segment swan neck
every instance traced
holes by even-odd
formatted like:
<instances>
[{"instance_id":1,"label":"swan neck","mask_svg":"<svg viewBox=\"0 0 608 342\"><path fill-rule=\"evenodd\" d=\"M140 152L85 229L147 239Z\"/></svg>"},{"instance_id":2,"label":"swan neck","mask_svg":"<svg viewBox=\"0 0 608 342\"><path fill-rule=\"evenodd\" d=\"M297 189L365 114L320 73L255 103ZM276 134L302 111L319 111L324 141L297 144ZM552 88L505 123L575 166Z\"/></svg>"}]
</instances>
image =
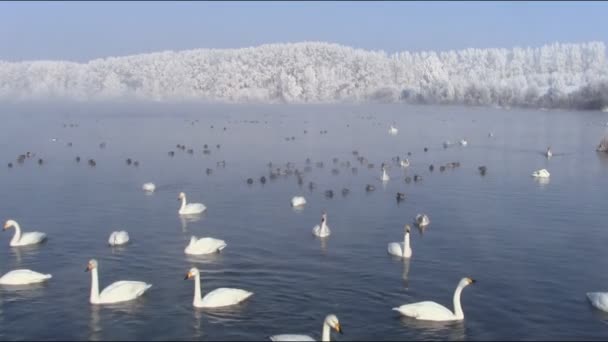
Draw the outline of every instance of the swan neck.
<instances>
[{"instance_id":1,"label":"swan neck","mask_svg":"<svg viewBox=\"0 0 608 342\"><path fill-rule=\"evenodd\" d=\"M322 342L329 342L330 340L330 328L328 324L324 322L322 332Z\"/></svg>"},{"instance_id":2,"label":"swan neck","mask_svg":"<svg viewBox=\"0 0 608 342\"><path fill-rule=\"evenodd\" d=\"M403 252L405 256L407 252L411 250L410 245L410 233L408 232L407 231L404 237L404 248Z\"/></svg>"},{"instance_id":3,"label":"swan neck","mask_svg":"<svg viewBox=\"0 0 608 342\"><path fill-rule=\"evenodd\" d=\"M199 274L195 277L194 281L195 281L194 297L193 301L194 305L198 304L202 302L201 291L201 285L200 274Z\"/></svg>"},{"instance_id":4,"label":"swan neck","mask_svg":"<svg viewBox=\"0 0 608 342\"><path fill-rule=\"evenodd\" d=\"M454 307L454 313L456 318L459 319L464 319L464 315L461 304L461 295L463 288L464 287L459 285L456 289L454 293L453 301Z\"/></svg>"},{"instance_id":5,"label":"swan neck","mask_svg":"<svg viewBox=\"0 0 608 342\"><path fill-rule=\"evenodd\" d=\"M15 222L14 226L15 232L13 237L11 241L11 245L12 244L18 243L21 237L21 230L19 224Z\"/></svg>"},{"instance_id":6,"label":"swan neck","mask_svg":"<svg viewBox=\"0 0 608 342\"><path fill-rule=\"evenodd\" d=\"M186 206L186 196L184 195L181 200L181 205L180 210L184 210L184 209Z\"/></svg>"},{"instance_id":7,"label":"swan neck","mask_svg":"<svg viewBox=\"0 0 608 342\"><path fill-rule=\"evenodd\" d=\"M97 268L93 268L91 271L91 277L92 281L90 298L90 302L93 303L98 303L99 301L99 287L98 272Z\"/></svg>"}]
</instances>

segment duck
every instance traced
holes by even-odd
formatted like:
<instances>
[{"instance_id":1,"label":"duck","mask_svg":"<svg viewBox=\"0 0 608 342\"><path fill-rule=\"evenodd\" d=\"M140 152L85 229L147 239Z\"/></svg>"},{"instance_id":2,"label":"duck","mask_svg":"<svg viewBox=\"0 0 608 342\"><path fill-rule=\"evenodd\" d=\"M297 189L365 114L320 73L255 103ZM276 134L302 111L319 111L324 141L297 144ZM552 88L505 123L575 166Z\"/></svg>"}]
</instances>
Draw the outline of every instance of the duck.
<instances>
[{"instance_id":1,"label":"duck","mask_svg":"<svg viewBox=\"0 0 608 342\"><path fill-rule=\"evenodd\" d=\"M108 242L110 246L114 246L123 245L129 242L129 236L127 232L125 231L115 231L113 232L112 232L109 238Z\"/></svg>"},{"instance_id":2,"label":"duck","mask_svg":"<svg viewBox=\"0 0 608 342\"><path fill-rule=\"evenodd\" d=\"M18 269L5 273L0 279L0 285L25 285L44 282L52 278L52 274L44 274L27 269Z\"/></svg>"},{"instance_id":3,"label":"duck","mask_svg":"<svg viewBox=\"0 0 608 342\"><path fill-rule=\"evenodd\" d=\"M300 207L305 205L306 203L306 199L302 196L294 196L291 200L291 205L294 207Z\"/></svg>"},{"instance_id":4,"label":"duck","mask_svg":"<svg viewBox=\"0 0 608 342\"><path fill-rule=\"evenodd\" d=\"M454 312L435 302L431 301L426 301L402 305L394 308L392 310L398 311L401 315L414 318L418 320L435 321L462 321L464 317L460 299L462 290L467 286L476 282L477 281L469 277L465 277L460 280L453 296Z\"/></svg>"},{"instance_id":5,"label":"duck","mask_svg":"<svg viewBox=\"0 0 608 342\"><path fill-rule=\"evenodd\" d=\"M147 192L154 192L156 187L154 183L150 182L143 184L142 189Z\"/></svg>"},{"instance_id":6,"label":"duck","mask_svg":"<svg viewBox=\"0 0 608 342\"><path fill-rule=\"evenodd\" d=\"M407 224L404 226L405 232L403 243L397 242L392 242L388 244L388 253L391 255L403 258L411 258L412 252L410 245L410 226Z\"/></svg>"},{"instance_id":7,"label":"duck","mask_svg":"<svg viewBox=\"0 0 608 342\"><path fill-rule=\"evenodd\" d=\"M343 330L338 319L334 314L330 314L325 318L322 329L322 342L329 342L331 337L331 329L332 329L341 334L343 334ZM288 334L281 334L279 335L274 335L269 337L271 341L277 341L275 342L284 341L316 341L312 337L308 335Z\"/></svg>"},{"instance_id":8,"label":"duck","mask_svg":"<svg viewBox=\"0 0 608 342\"><path fill-rule=\"evenodd\" d=\"M180 192L179 197L178 195L178 200L181 200L181 206L178 212L180 215L197 214L204 212L206 209L205 205L201 203L186 203L186 195L184 192Z\"/></svg>"},{"instance_id":9,"label":"duck","mask_svg":"<svg viewBox=\"0 0 608 342\"><path fill-rule=\"evenodd\" d=\"M550 173L545 169L539 169L541 170L534 171L532 174L533 177L542 178L548 178L550 177Z\"/></svg>"},{"instance_id":10,"label":"duck","mask_svg":"<svg viewBox=\"0 0 608 342\"><path fill-rule=\"evenodd\" d=\"M133 300L143 295L152 285L141 281L117 281L108 286L99 293L98 266L98 261L92 258L88 263L85 272L91 272L92 286L91 284L90 303L93 304L110 304L129 301Z\"/></svg>"},{"instance_id":11,"label":"duck","mask_svg":"<svg viewBox=\"0 0 608 342\"><path fill-rule=\"evenodd\" d=\"M396 197L397 202L399 202L403 200L405 200L405 194L400 192L397 192Z\"/></svg>"},{"instance_id":12,"label":"duck","mask_svg":"<svg viewBox=\"0 0 608 342\"><path fill-rule=\"evenodd\" d=\"M313 229L313 235L320 237L325 237L330 236L331 232L328 225L327 224L327 213L323 212L320 224L315 226Z\"/></svg>"},{"instance_id":13,"label":"duck","mask_svg":"<svg viewBox=\"0 0 608 342\"><path fill-rule=\"evenodd\" d=\"M371 185L372 184L367 184L365 189L366 189L367 192L370 192L375 190L375 186Z\"/></svg>"},{"instance_id":14,"label":"duck","mask_svg":"<svg viewBox=\"0 0 608 342\"><path fill-rule=\"evenodd\" d=\"M10 242L10 246L14 247L38 244L46 240L47 237L45 233L39 232L32 232L22 233L19 224L15 220L9 219L5 223L3 230L7 230L12 227L16 228L15 229L15 233L13 237Z\"/></svg>"},{"instance_id":15,"label":"duck","mask_svg":"<svg viewBox=\"0 0 608 342\"><path fill-rule=\"evenodd\" d=\"M219 288L207 293L204 298L201 295L201 289L200 272L195 266L189 270L183 280L194 279L195 283L194 291L193 306L200 308L214 308L230 306L238 304L251 297L254 293L252 292L236 288Z\"/></svg>"},{"instance_id":16,"label":"duck","mask_svg":"<svg viewBox=\"0 0 608 342\"><path fill-rule=\"evenodd\" d=\"M184 250L185 254L194 255L199 255L215 253L222 251L227 245L224 240L217 239L209 237L205 237L197 239L195 236L192 236L188 245Z\"/></svg>"},{"instance_id":17,"label":"duck","mask_svg":"<svg viewBox=\"0 0 608 342\"><path fill-rule=\"evenodd\" d=\"M480 173L482 176L486 174L487 170L487 167L485 166L479 166L478 169Z\"/></svg>"},{"instance_id":18,"label":"duck","mask_svg":"<svg viewBox=\"0 0 608 342\"><path fill-rule=\"evenodd\" d=\"M424 227L428 225L429 225L430 221L427 215L425 214L418 214L417 216L416 214L415 220L416 224L420 227Z\"/></svg>"}]
</instances>

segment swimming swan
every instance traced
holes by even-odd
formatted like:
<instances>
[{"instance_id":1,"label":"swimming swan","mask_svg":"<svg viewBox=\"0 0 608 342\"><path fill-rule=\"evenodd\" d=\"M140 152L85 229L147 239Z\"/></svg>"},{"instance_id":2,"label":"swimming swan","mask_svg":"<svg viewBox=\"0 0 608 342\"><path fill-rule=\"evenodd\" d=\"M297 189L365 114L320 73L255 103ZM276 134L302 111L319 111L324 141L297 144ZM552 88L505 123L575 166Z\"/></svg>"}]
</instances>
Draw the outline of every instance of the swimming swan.
<instances>
[{"instance_id":1,"label":"swimming swan","mask_svg":"<svg viewBox=\"0 0 608 342\"><path fill-rule=\"evenodd\" d=\"M91 259L88 263L85 272L91 271L91 277L92 281L90 297L90 304L108 304L128 301L133 300L144 294L152 285L139 281L117 281L106 287L103 291L99 292L98 267L98 263L95 259Z\"/></svg>"},{"instance_id":2,"label":"swimming swan","mask_svg":"<svg viewBox=\"0 0 608 342\"><path fill-rule=\"evenodd\" d=\"M224 240L221 240L209 237L205 237L198 239L194 236L192 236L188 245L184 251L186 254L195 255L200 255L214 253L219 252L224 249L227 245Z\"/></svg>"},{"instance_id":3,"label":"swimming swan","mask_svg":"<svg viewBox=\"0 0 608 342\"><path fill-rule=\"evenodd\" d=\"M142 189L147 192L154 192L156 187L154 183L149 182L144 184L143 183Z\"/></svg>"},{"instance_id":4,"label":"swimming swan","mask_svg":"<svg viewBox=\"0 0 608 342\"><path fill-rule=\"evenodd\" d=\"M20 269L11 271L0 277L0 285L24 285L43 282L47 280L52 278L52 274L43 274L27 269Z\"/></svg>"},{"instance_id":5,"label":"swimming swan","mask_svg":"<svg viewBox=\"0 0 608 342\"><path fill-rule=\"evenodd\" d=\"M398 129L393 125L391 125L388 132L392 135L396 135L398 133Z\"/></svg>"},{"instance_id":6,"label":"swimming swan","mask_svg":"<svg viewBox=\"0 0 608 342\"><path fill-rule=\"evenodd\" d=\"M36 244L43 242L46 238L46 234L39 232L32 232L22 233L19 224L15 221L10 219L6 221L6 222L2 230L6 230L12 227L16 228L15 229L15 233L13 237L10 242L10 246L14 247L18 246L22 246Z\"/></svg>"},{"instance_id":7,"label":"swimming swan","mask_svg":"<svg viewBox=\"0 0 608 342\"><path fill-rule=\"evenodd\" d=\"M329 314L325 319L322 330L322 342L329 342L330 338L331 328L343 335L343 331L338 319L334 314ZM271 341L315 341L313 338L307 335L289 334L283 334L279 335L274 335L269 337Z\"/></svg>"},{"instance_id":8,"label":"swimming swan","mask_svg":"<svg viewBox=\"0 0 608 342\"><path fill-rule=\"evenodd\" d=\"M392 255L404 258L411 258L412 252L410 245L410 226L406 224L405 227L405 232L404 239L403 243L396 242L392 242L388 244L388 253Z\"/></svg>"},{"instance_id":9,"label":"swimming swan","mask_svg":"<svg viewBox=\"0 0 608 342\"><path fill-rule=\"evenodd\" d=\"M598 309L604 311L608 312L608 293L606 292L590 292L586 294L591 304Z\"/></svg>"},{"instance_id":10,"label":"swimming swan","mask_svg":"<svg viewBox=\"0 0 608 342\"><path fill-rule=\"evenodd\" d=\"M418 214L415 218L415 220L416 224L420 227L424 227L431 223L427 215L425 214Z\"/></svg>"},{"instance_id":11,"label":"swimming swan","mask_svg":"<svg viewBox=\"0 0 608 342\"><path fill-rule=\"evenodd\" d=\"M541 169L541 170L534 171L532 174L533 177L542 178L548 178L550 177L550 173L545 169Z\"/></svg>"},{"instance_id":12,"label":"swimming swan","mask_svg":"<svg viewBox=\"0 0 608 342\"><path fill-rule=\"evenodd\" d=\"M184 280L194 278L195 282L193 306L201 308L213 308L229 306L237 304L245 300L254 294L254 293L240 289L234 288L219 288L212 291L205 295L205 297L201 298L200 271L196 268L191 268L189 272L185 276Z\"/></svg>"},{"instance_id":13,"label":"swimming swan","mask_svg":"<svg viewBox=\"0 0 608 342\"><path fill-rule=\"evenodd\" d=\"M323 212L320 225L316 225L313 229L313 234L319 237L325 237L330 236L331 232L328 225L327 224L327 213Z\"/></svg>"},{"instance_id":14,"label":"swimming swan","mask_svg":"<svg viewBox=\"0 0 608 342\"><path fill-rule=\"evenodd\" d=\"M386 171L386 169L384 166L382 169L382 173L381 180L384 182L390 180L390 178Z\"/></svg>"},{"instance_id":15,"label":"swimming swan","mask_svg":"<svg viewBox=\"0 0 608 342\"><path fill-rule=\"evenodd\" d=\"M291 199L291 205L294 207L304 206L306 204L306 200L304 197L300 196L296 196Z\"/></svg>"},{"instance_id":16,"label":"swimming swan","mask_svg":"<svg viewBox=\"0 0 608 342\"><path fill-rule=\"evenodd\" d=\"M181 206L178 212L180 215L197 214L201 213L206 210L206 206L201 203L191 203L187 204L186 201L186 196L184 192L180 192L179 197L178 195L178 200L181 200Z\"/></svg>"},{"instance_id":17,"label":"swimming swan","mask_svg":"<svg viewBox=\"0 0 608 342\"><path fill-rule=\"evenodd\" d=\"M547 158L551 158L553 154L552 155L551 147L548 147L546 152L545 155Z\"/></svg>"},{"instance_id":18,"label":"swimming swan","mask_svg":"<svg viewBox=\"0 0 608 342\"><path fill-rule=\"evenodd\" d=\"M461 279L454 293L453 302L455 311L454 313L445 307L435 302L429 301L417 302L419 303L406 304L399 307L393 308L393 310L400 312L402 315L415 318L419 320L438 321L447 321L464 320L464 314L461 305L460 298L463 288L477 281L467 277Z\"/></svg>"},{"instance_id":19,"label":"swimming swan","mask_svg":"<svg viewBox=\"0 0 608 342\"><path fill-rule=\"evenodd\" d=\"M109 245L114 246L116 246L125 244L129 242L129 236L127 232L125 231L115 231L111 233L111 234L108 241Z\"/></svg>"},{"instance_id":20,"label":"swimming swan","mask_svg":"<svg viewBox=\"0 0 608 342\"><path fill-rule=\"evenodd\" d=\"M406 168L410 166L410 163L408 159L406 158L401 160L400 161L400 166L404 168Z\"/></svg>"}]
</instances>

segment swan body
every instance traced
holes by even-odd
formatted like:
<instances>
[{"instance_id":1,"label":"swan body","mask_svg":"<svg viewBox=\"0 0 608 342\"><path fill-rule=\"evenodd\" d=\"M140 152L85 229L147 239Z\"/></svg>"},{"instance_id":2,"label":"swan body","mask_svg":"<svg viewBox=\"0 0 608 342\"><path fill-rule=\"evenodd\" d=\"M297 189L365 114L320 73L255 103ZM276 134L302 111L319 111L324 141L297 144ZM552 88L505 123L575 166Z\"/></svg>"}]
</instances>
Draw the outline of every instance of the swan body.
<instances>
[{"instance_id":1,"label":"swan body","mask_svg":"<svg viewBox=\"0 0 608 342\"><path fill-rule=\"evenodd\" d=\"M405 234L403 243L396 242L392 242L388 244L388 253L395 256L403 258L411 258L412 252L410 245L410 226L405 224Z\"/></svg>"},{"instance_id":2,"label":"swan body","mask_svg":"<svg viewBox=\"0 0 608 342\"><path fill-rule=\"evenodd\" d=\"M322 331L322 341L329 342L331 334L331 329L333 329L341 334L343 333L341 326L338 319L335 315L331 314L326 317L323 324ZM274 335L269 337L271 341L315 341L312 337L307 335L289 334L283 334L279 335Z\"/></svg>"},{"instance_id":3,"label":"swan body","mask_svg":"<svg viewBox=\"0 0 608 342\"><path fill-rule=\"evenodd\" d=\"M382 170L382 174L381 179L382 181L386 181L390 180L390 178L384 167Z\"/></svg>"},{"instance_id":4,"label":"swan body","mask_svg":"<svg viewBox=\"0 0 608 342\"><path fill-rule=\"evenodd\" d=\"M593 306L600 310L608 312L608 293L606 292L591 292L586 294L588 299Z\"/></svg>"},{"instance_id":5,"label":"swan body","mask_svg":"<svg viewBox=\"0 0 608 342\"><path fill-rule=\"evenodd\" d=\"M117 281L108 286L99 293L98 266L96 259L91 259L85 271L90 271L92 281L90 299L90 304L110 304L134 300L144 294L145 291L149 289L152 285L139 281Z\"/></svg>"},{"instance_id":6,"label":"swan body","mask_svg":"<svg viewBox=\"0 0 608 342\"><path fill-rule=\"evenodd\" d=\"M468 278L462 278L457 287L454 293L453 300L455 311L453 312L445 307L435 302L429 301L417 302L419 303L406 304L399 307L393 308L393 310L398 311L400 314L420 320L435 321L458 321L464 319L464 314L461 305L460 298L463 288L475 282L475 280Z\"/></svg>"},{"instance_id":7,"label":"swan body","mask_svg":"<svg viewBox=\"0 0 608 342\"><path fill-rule=\"evenodd\" d=\"M304 197L300 196L296 196L291 199L291 205L294 207L304 206L306 204L306 200Z\"/></svg>"},{"instance_id":8,"label":"swan body","mask_svg":"<svg viewBox=\"0 0 608 342\"><path fill-rule=\"evenodd\" d=\"M418 214L415 219L416 223L419 227L424 227L430 224L430 220L426 214Z\"/></svg>"},{"instance_id":9,"label":"swan body","mask_svg":"<svg viewBox=\"0 0 608 342\"><path fill-rule=\"evenodd\" d=\"M111 234L108 241L109 245L114 246L116 246L125 244L129 242L129 236L127 232L125 231L115 231L111 233Z\"/></svg>"},{"instance_id":10,"label":"swan body","mask_svg":"<svg viewBox=\"0 0 608 342\"><path fill-rule=\"evenodd\" d=\"M38 244L42 242L46 239L46 234L41 232L32 232L22 233L19 225L16 221L12 220L7 220L4 226L3 231L13 227L15 228L15 233L13 237L10 242L10 246L14 247Z\"/></svg>"},{"instance_id":11,"label":"swan body","mask_svg":"<svg viewBox=\"0 0 608 342\"><path fill-rule=\"evenodd\" d=\"M214 308L235 305L245 300L254 294L251 292L236 288L218 288L208 293L205 297L201 298L200 271L196 268L192 268L186 275L184 280L194 278L195 284L193 306L201 308Z\"/></svg>"},{"instance_id":12,"label":"swan body","mask_svg":"<svg viewBox=\"0 0 608 342\"><path fill-rule=\"evenodd\" d=\"M178 200L181 200L181 204L180 208L178 212L181 215L198 214L204 212L206 209L205 205L201 203L187 203L186 196L184 192L181 192L178 197Z\"/></svg>"},{"instance_id":13,"label":"swan body","mask_svg":"<svg viewBox=\"0 0 608 342\"><path fill-rule=\"evenodd\" d=\"M408 159L407 158L405 159L400 160L400 166L404 168L406 168L410 166L410 163Z\"/></svg>"},{"instance_id":14,"label":"swan body","mask_svg":"<svg viewBox=\"0 0 608 342\"><path fill-rule=\"evenodd\" d=\"M391 125L388 132L392 135L396 135L398 133L398 129L393 125Z\"/></svg>"},{"instance_id":15,"label":"swan body","mask_svg":"<svg viewBox=\"0 0 608 342\"><path fill-rule=\"evenodd\" d=\"M330 236L331 232L328 225L327 224L327 215L328 214L324 213L322 215L321 222L320 224L315 226L313 229L313 234L316 236L321 237L325 237Z\"/></svg>"},{"instance_id":16,"label":"swan body","mask_svg":"<svg viewBox=\"0 0 608 342\"><path fill-rule=\"evenodd\" d=\"M464 139L463 138L460 142L461 147L462 146L466 146L468 145L468 141Z\"/></svg>"},{"instance_id":17,"label":"swan body","mask_svg":"<svg viewBox=\"0 0 608 342\"><path fill-rule=\"evenodd\" d=\"M221 240L209 237L205 237L198 239L194 236L192 236L188 245L184 251L187 254L194 255L198 255L209 254L219 252L224 249L227 245L224 240Z\"/></svg>"},{"instance_id":18,"label":"swan body","mask_svg":"<svg viewBox=\"0 0 608 342\"><path fill-rule=\"evenodd\" d=\"M144 184L143 183L142 189L145 191L150 192L154 192L156 187L154 183L149 182Z\"/></svg>"},{"instance_id":19,"label":"swan body","mask_svg":"<svg viewBox=\"0 0 608 342\"><path fill-rule=\"evenodd\" d=\"M52 274L43 274L27 269L20 269L11 271L0 277L0 285L24 285L43 282L47 280L52 278Z\"/></svg>"},{"instance_id":20,"label":"swan body","mask_svg":"<svg viewBox=\"0 0 608 342\"><path fill-rule=\"evenodd\" d=\"M545 169L541 169L541 170L534 171L532 174L533 177L542 178L548 178L550 177L550 173Z\"/></svg>"},{"instance_id":21,"label":"swan body","mask_svg":"<svg viewBox=\"0 0 608 342\"><path fill-rule=\"evenodd\" d=\"M551 158L553 154L552 155L551 147L548 147L546 152L545 155L547 158Z\"/></svg>"}]
</instances>

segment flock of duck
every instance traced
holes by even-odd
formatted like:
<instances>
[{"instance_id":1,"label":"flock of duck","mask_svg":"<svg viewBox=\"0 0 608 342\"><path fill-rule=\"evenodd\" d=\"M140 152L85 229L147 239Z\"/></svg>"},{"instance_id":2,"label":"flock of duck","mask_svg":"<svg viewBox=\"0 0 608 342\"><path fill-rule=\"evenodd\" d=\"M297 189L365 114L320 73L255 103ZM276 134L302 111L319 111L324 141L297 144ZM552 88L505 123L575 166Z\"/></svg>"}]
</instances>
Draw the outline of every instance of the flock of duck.
<instances>
[{"instance_id":1,"label":"flock of duck","mask_svg":"<svg viewBox=\"0 0 608 342\"><path fill-rule=\"evenodd\" d=\"M97 305L110 304L131 301L143 295L152 285L142 281L123 280L114 282L100 291L99 278L99 262L92 258L87 264L85 271L90 272L91 280L90 303ZM420 320L435 321L457 321L465 319L460 299L462 290L476 281L472 278L464 277L459 281L453 295L453 311L442 305L432 301L424 301L406 304L392 308L400 314ZM194 279L194 289L193 306L206 309L232 306L242 302L253 296L253 292L237 288L218 288L202 296L200 271L194 266L186 274L184 279ZM45 274L26 269L16 269L9 272L0 277L0 285L24 285L45 282L52 278L52 274ZM224 240L207 237L198 238L193 235L183 252L190 255L200 255L218 253L228 246ZM10 247L18 247L39 244L47 240L47 234L40 232L23 232L19 224L12 218L5 222L3 230L14 228L15 232L10 242ZM410 224L405 224L403 241L388 243L387 251L390 255L406 259L411 258L413 253L410 243ZM206 211L207 207L201 203L188 203L185 192L180 192L177 199L182 202L177 210L179 215L197 215ZM342 327L336 315L328 314L323 322L321 336L323 341L330 341L331 330L342 333ZM586 294L592 305L604 311L608 311L608 292L595 292ZM327 212L323 211L320 223L313 227L312 234L322 239L331 235ZM129 243L129 234L125 231L113 231L107 241L112 247ZM315 341L309 335L281 334L270 336L272 341ZM430 224L429 216L421 212L414 218L414 224L422 230ZM291 199L291 205L296 208L300 208L308 204L304 196L296 196ZM404 169L410 166L410 159L397 157L393 159ZM384 162L381 167L382 172L380 179L384 182L391 180L387 170L387 166ZM531 176L548 179L549 173L545 168L534 172ZM157 186L151 182L143 184L142 189L148 193L153 193ZM17 158L19 163L34 155L29 152ZM439 168L442 172L447 167L459 167L458 161ZM398 128L391 124L389 134L394 135L398 134ZM544 155L550 159L553 154L550 146ZM479 171L483 176L488 169L484 166L479 166ZM397 193L397 201L405 199L404 193ZM461 139L460 146L468 146L467 140ZM443 145L445 149L453 144L447 141ZM373 185L367 185L366 190L371 192ZM414 175L414 181L421 180L420 176ZM310 182L308 188L313 189L314 184ZM178 145L179 149L185 150L185 146ZM249 178L246 183L252 184L253 180ZM260 182L265 183L265 177L261 177ZM434 166L430 164L429 171L433 170ZM174 152L170 150L169 155L174 156ZM302 180L296 169L301 184ZM40 158L39 165L44 162ZM361 162L364 157L358 157ZM279 168L276 173L282 173ZM357 152L352 153L357 156Z\"/></svg>"}]
</instances>

